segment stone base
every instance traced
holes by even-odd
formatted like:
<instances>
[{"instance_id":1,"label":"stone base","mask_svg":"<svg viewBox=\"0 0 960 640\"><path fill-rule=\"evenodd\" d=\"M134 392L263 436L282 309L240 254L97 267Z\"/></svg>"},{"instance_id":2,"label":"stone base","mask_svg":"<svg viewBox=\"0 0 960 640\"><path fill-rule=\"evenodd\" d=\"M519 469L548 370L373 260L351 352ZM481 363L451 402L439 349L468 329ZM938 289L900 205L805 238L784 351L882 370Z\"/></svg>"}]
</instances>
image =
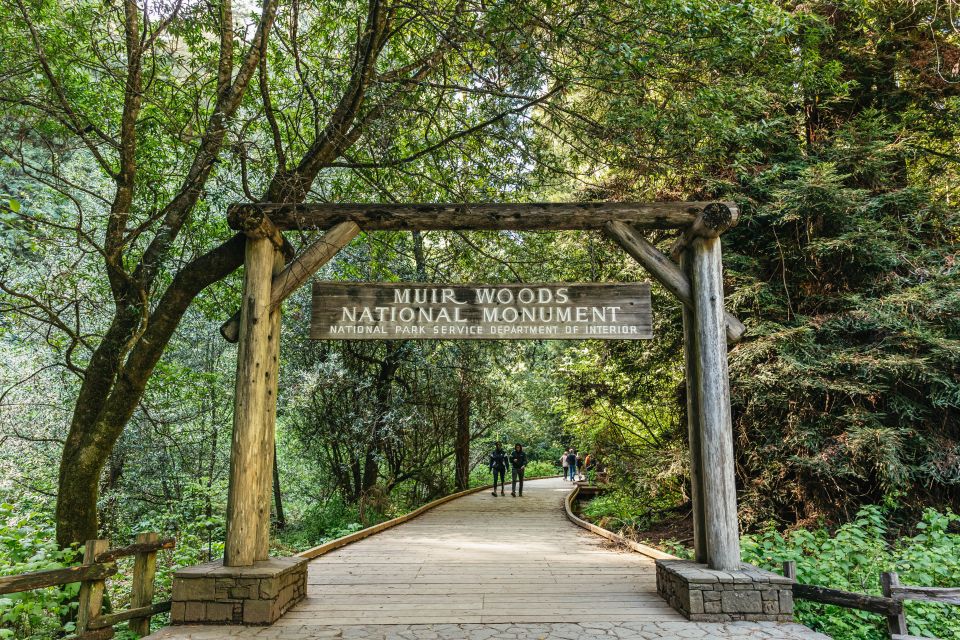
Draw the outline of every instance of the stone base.
<instances>
[{"instance_id":1,"label":"stone base","mask_svg":"<svg viewBox=\"0 0 960 640\"><path fill-rule=\"evenodd\" d=\"M308 558L288 557L258 561L253 566L237 567L224 567L221 560L181 569L174 573L171 615L171 624L203 623L216 624L270 625L290 608L305 597Z\"/></svg>"},{"instance_id":2,"label":"stone base","mask_svg":"<svg viewBox=\"0 0 960 640\"><path fill-rule=\"evenodd\" d=\"M791 579L745 564L740 571L718 571L710 569L705 565L685 560L656 560L656 577L658 593L675 609L691 621L706 622L750 621L770 621L793 622L793 600Z\"/></svg>"}]
</instances>

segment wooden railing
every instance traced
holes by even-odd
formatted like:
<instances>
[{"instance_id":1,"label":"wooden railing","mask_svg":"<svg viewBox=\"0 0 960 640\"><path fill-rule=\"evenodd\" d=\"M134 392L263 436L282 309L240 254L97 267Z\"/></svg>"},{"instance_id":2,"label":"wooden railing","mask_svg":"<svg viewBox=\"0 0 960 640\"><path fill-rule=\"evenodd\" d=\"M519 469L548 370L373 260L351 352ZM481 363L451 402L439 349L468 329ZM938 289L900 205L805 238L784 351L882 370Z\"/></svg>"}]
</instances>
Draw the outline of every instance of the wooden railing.
<instances>
[{"instance_id":1,"label":"wooden railing","mask_svg":"<svg viewBox=\"0 0 960 640\"><path fill-rule=\"evenodd\" d=\"M156 554L159 550L175 548L175 539L160 540L156 533L145 533L137 535L136 544L109 550L109 540L90 540L85 543L83 562L78 566L0 577L0 595L81 582L75 635L71 636L71 640L106 640L114 636L113 626L126 620L131 631L143 636L149 633L151 617L170 610L171 601L153 602L156 567ZM107 578L117 573L116 559L134 555L130 609L103 614L103 601Z\"/></svg>"},{"instance_id":2,"label":"wooden railing","mask_svg":"<svg viewBox=\"0 0 960 640\"><path fill-rule=\"evenodd\" d=\"M793 561L783 562L783 574L794 581L792 587L794 600L805 600L875 613L885 617L891 640L938 640L909 635L904 610L904 602L908 600L921 601L960 606L960 588L927 587L902 585L896 572L881 572L882 596L851 592L796 582L796 563Z\"/></svg>"}]
</instances>

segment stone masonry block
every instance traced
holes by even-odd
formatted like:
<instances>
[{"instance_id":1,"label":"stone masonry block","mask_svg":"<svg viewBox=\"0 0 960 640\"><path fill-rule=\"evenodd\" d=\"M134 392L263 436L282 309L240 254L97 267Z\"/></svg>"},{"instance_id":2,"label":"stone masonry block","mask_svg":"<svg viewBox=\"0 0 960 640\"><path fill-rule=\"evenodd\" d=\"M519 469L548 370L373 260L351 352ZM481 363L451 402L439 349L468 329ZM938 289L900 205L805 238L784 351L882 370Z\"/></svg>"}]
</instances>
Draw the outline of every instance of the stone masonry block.
<instances>
[{"instance_id":1,"label":"stone masonry block","mask_svg":"<svg viewBox=\"0 0 960 640\"><path fill-rule=\"evenodd\" d=\"M700 614L704 613L704 603L702 591L693 589L695 590L690 590L689 605L689 613L694 614Z\"/></svg>"},{"instance_id":2,"label":"stone masonry block","mask_svg":"<svg viewBox=\"0 0 960 640\"><path fill-rule=\"evenodd\" d=\"M214 580L209 578L201 578L192 579L175 579L173 583L172 598L175 601L188 601L193 600L197 601L210 600L214 599L215 595Z\"/></svg>"},{"instance_id":3,"label":"stone masonry block","mask_svg":"<svg viewBox=\"0 0 960 640\"><path fill-rule=\"evenodd\" d=\"M793 614L793 601L792 590L781 590L779 593L779 610L781 614Z\"/></svg>"},{"instance_id":4,"label":"stone masonry block","mask_svg":"<svg viewBox=\"0 0 960 640\"><path fill-rule=\"evenodd\" d=\"M185 603L185 607L184 622L198 622L204 619L206 611L205 603L203 602L189 601Z\"/></svg>"},{"instance_id":5,"label":"stone masonry block","mask_svg":"<svg viewBox=\"0 0 960 640\"><path fill-rule=\"evenodd\" d=\"M759 591L741 591L727 591L722 593L721 602L721 606L724 613L735 614L763 613L761 597Z\"/></svg>"},{"instance_id":6,"label":"stone masonry block","mask_svg":"<svg viewBox=\"0 0 960 640\"><path fill-rule=\"evenodd\" d=\"M272 617L273 611L273 600L252 600L244 603L243 618L243 623L250 625L266 625L274 621Z\"/></svg>"},{"instance_id":7,"label":"stone masonry block","mask_svg":"<svg viewBox=\"0 0 960 640\"><path fill-rule=\"evenodd\" d=\"M205 617L204 621L210 623L228 623L233 622L233 603L209 602L206 605Z\"/></svg>"},{"instance_id":8,"label":"stone masonry block","mask_svg":"<svg viewBox=\"0 0 960 640\"><path fill-rule=\"evenodd\" d=\"M176 624L192 623L268 625L272 623L291 607L305 597L308 559L296 557L292 558L272 558L249 567L224 567L220 562L179 569L175 575L173 588L174 594L171 610L171 623Z\"/></svg>"},{"instance_id":9,"label":"stone masonry block","mask_svg":"<svg viewBox=\"0 0 960 640\"><path fill-rule=\"evenodd\" d=\"M792 597L790 581L782 576L746 564L738 571L715 571L704 565L690 561L674 560L658 560L656 572L658 593L675 609L692 621L792 621Z\"/></svg>"},{"instance_id":10,"label":"stone masonry block","mask_svg":"<svg viewBox=\"0 0 960 640\"><path fill-rule=\"evenodd\" d=\"M259 584L258 599L272 599L277 597L280 591L280 587L277 580L268 578L259 580Z\"/></svg>"},{"instance_id":11,"label":"stone masonry block","mask_svg":"<svg viewBox=\"0 0 960 640\"><path fill-rule=\"evenodd\" d=\"M249 599L251 594L250 587L244 586L231 587L233 588L228 589L229 598L234 599Z\"/></svg>"}]
</instances>

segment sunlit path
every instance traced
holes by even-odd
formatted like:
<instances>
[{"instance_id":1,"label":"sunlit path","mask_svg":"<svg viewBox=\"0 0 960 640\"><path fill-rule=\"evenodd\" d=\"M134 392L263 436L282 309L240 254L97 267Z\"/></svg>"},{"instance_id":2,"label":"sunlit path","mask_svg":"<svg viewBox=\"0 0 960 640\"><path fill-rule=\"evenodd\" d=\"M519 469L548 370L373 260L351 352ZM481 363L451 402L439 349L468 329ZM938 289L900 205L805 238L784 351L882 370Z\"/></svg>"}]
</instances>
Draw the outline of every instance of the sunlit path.
<instances>
[{"instance_id":1,"label":"sunlit path","mask_svg":"<svg viewBox=\"0 0 960 640\"><path fill-rule=\"evenodd\" d=\"M419 622L469 623L683 620L656 594L654 562L639 554L614 551L605 540L567 522L561 504L571 485L558 479L529 482L522 498L496 497L484 492L447 503L406 524L317 559L310 566L308 599L281 619L281 624L295 624L306 619L323 619L332 624L389 624Z\"/></svg>"},{"instance_id":2,"label":"sunlit path","mask_svg":"<svg viewBox=\"0 0 960 640\"><path fill-rule=\"evenodd\" d=\"M308 597L269 628L188 627L168 628L154 635L154 639L241 637L302 638L344 637L529 638L654 637L774 637L785 638L818 637L802 626L767 623L690 624L657 596L653 560L637 553L617 550L607 541L568 522L563 514L562 501L571 486L559 479L528 482L523 498L498 497L482 492L444 504L411 521L318 558L310 564Z\"/></svg>"}]
</instances>

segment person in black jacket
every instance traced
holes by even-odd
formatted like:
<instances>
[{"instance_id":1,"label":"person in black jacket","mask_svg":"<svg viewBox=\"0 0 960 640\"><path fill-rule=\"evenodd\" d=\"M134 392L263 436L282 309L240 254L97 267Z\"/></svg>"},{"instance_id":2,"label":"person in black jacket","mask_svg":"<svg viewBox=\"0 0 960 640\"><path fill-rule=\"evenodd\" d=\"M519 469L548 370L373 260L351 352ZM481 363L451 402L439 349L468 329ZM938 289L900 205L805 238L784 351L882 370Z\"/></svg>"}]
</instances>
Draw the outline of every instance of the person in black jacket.
<instances>
[{"instance_id":1,"label":"person in black jacket","mask_svg":"<svg viewBox=\"0 0 960 640\"><path fill-rule=\"evenodd\" d=\"M506 452L503 450L501 442L496 442L495 449L491 454L489 460L489 469L493 472L494 480L493 495L497 496L496 488L498 477L500 483L501 491L500 495L504 497L505 471L509 465L509 461Z\"/></svg>"},{"instance_id":2,"label":"person in black jacket","mask_svg":"<svg viewBox=\"0 0 960 640\"><path fill-rule=\"evenodd\" d=\"M578 456L576 452L573 448L570 448L567 454L567 461L569 473L569 478L571 482L576 481L577 464Z\"/></svg>"},{"instance_id":3,"label":"person in black jacket","mask_svg":"<svg viewBox=\"0 0 960 640\"><path fill-rule=\"evenodd\" d=\"M512 496L517 498L517 481L519 477L519 494L522 498L524 472L527 461L527 457L523 450L522 445L518 443L510 456L510 462L512 470Z\"/></svg>"}]
</instances>

